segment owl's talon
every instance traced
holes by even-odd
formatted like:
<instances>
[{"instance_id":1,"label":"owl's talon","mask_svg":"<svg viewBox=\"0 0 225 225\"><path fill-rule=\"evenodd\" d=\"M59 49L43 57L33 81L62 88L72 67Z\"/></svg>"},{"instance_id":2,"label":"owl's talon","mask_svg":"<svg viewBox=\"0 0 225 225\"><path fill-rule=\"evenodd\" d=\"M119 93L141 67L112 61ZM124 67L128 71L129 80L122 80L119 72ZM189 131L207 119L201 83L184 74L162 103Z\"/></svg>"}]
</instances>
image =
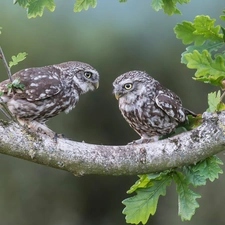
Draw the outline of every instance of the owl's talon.
<instances>
[{"instance_id":1,"label":"owl's talon","mask_svg":"<svg viewBox=\"0 0 225 225\"><path fill-rule=\"evenodd\" d=\"M59 138L65 138L65 135L56 133L55 134L53 138L54 142L57 143Z\"/></svg>"},{"instance_id":2,"label":"owl's talon","mask_svg":"<svg viewBox=\"0 0 225 225\"><path fill-rule=\"evenodd\" d=\"M69 140L71 140L71 139L66 137L64 134L61 134L55 133L54 138L53 138L56 143L57 143L58 138Z\"/></svg>"},{"instance_id":3,"label":"owl's talon","mask_svg":"<svg viewBox=\"0 0 225 225\"><path fill-rule=\"evenodd\" d=\"M54 142L57 143L59 138L61 139L62 137L64 140L65 136L66 135L55 133L54 137L53 138Z\"/></svg>"},{"instance_id":4,"label":"owl's talon","mask_svg":"<svg viewBox=\"0 0 225 225\"><path fill-rule=\"evenodd\" d=\"M38 127L37 130L38 134L39 133L45 134L44 130L40 127Z\"/></svg>"},{"instance_id":5,"label":"owl's talon","mask_svg":"<svg viewBox=\"0 0 225 225\"><path fill-rule=\"evenodd\" d=\"M56 132L53 138L54 142L57 143L58 139L58 134Z\"/></svg>"}]
</instances>

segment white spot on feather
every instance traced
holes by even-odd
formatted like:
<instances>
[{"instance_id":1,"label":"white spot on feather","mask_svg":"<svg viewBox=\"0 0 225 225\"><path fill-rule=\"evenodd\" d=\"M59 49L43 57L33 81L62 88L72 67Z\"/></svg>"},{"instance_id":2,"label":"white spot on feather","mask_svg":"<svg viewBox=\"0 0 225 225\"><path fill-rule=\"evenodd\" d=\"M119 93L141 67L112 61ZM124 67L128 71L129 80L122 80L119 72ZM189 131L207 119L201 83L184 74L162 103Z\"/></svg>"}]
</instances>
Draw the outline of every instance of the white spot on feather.
<instances>
[{"instance_id":1,"label":"white spot on feather","mask_svg":"<svg viewBox=\"0 0 225 225\"><path fill-rule=\"evenodd\" d=\"M41 93L39 97L39 98L43 98L47 96L46 95L45 93Z\"/></svg>"},{"instance_id":2,"label":"white spot on feather","mask_svg":"<svg viewBox=\"0 0 225 225\"><path fill-rule=\"evenodd\" d=\"M30 86L33 87L37 87L39 85L36 83L31 83Z\"/></svg>"}]
</instances>

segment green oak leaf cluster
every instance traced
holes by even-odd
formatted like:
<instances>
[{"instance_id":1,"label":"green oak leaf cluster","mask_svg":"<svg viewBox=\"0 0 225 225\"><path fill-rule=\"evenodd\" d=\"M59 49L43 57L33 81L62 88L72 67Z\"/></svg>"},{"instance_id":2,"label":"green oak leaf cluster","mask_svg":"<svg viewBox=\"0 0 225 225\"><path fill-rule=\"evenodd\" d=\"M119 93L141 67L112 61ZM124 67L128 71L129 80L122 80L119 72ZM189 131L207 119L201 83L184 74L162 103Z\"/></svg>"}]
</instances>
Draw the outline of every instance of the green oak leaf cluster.
<instances>
[{"instance_id":1,"label":"green oak leaf cluster","mask_svg":"<svg viewBox=\"0 0 225 225\"><path fill-rule=\"evenodd\" d=\"M54 0L14 0L14 4L17 4L21 6L26 9L27 9L27 14L28 18L34 18L38 16L43 16L44 10L46 7L50 12L54 12L54 11L56 7ZM91 7L95 8L97 4L97 0L76 0L75 4L74 5L74 12L79 12L83 10L88 10L89 7Z\"/></svg>"},{"instance_id":2,"label":"green oak leaf cluster","mask_svg":"<svg viewBox=\"0 0 225 225\"><path fill-rule=\"evenodd\" d=\"M17 4L21 6L26 9L27 9L27 14L28 18L34 18L38 16L42 16L44 12L45 7L46 8L51 12L53 12L54 11L56 6L55 5L54 0L14 0L14 4Z\"/></svg>"},{"instance_id":3,"label":"green oak leaf cluster","mask_svg":"<svg viewBox=\"0 0 225 225\"><path fill-rule=\"evenodd\" d=\"M224 49L225 34L225 30L222 26L218 25L215 26L216 19L211 19L209 16L201 15L200 16L196 16L193 22L185 21L184 20L181 24L177 24L174 30L177 38L182 40L183 44L189 45L186 49L186 51L182 53L181 58L181 62L187 65L188 68L196 70L195 75L193 79L215 86L217 86L223 90L225 89L225 53ZM211 112L220 111L225 109L225 106L222 100L224 96L220 91L208 94L208 101L209 107L206 111ZM224 15L220 16L220 20L225 20L225 16Z\"/></svg>"},{"instance_id":4,"label":"green oak leaf cluster","mask_svg":"<svg viewBox=\"0 0 225 225\"><path fill-rule=\"evenodd\" d=\"M140 178L130 189L127 193L132 194L130 193L136 192L136 195L133 196L124 200L122 203L126 206L122 213L126 215L126 222L128 223L137 224L141 222L144 224L146 224L150 216L150 215L154 215L156 211L158 202L160 195L165 196L166 194L166 187L170 185L172 181L172 177L169 172L165 171L165 172L153 174L139 176Z\"/></svg>"},{"instance_id":5,"label":"green oak leaf cluster","mask_svg":"<svg viewBox=\"0 0 225 225\"><path fill-rule=\"evenodd\" d=\"M20 79L18 78L17 78L13 80L11 84L10 82L7 86L8 92L8 96L13 90L14 89L19 89L24 90L24 85L20 83ZM11 67L16 65L20 62L22 61L26 58L27 54L26 52L22 52L24 53L20 53L16 56L12 56L12 61L9 62L9 68L11 68Z\"/></svg>"},{"instance_id":6,"label":"green oak leaf cluster","mask_svg":"<svg viewBox=\"0 0 225 225\"><path fill-rule=\"evenodd\" d=\"M158 10L163 9L165 13L171 16L171 15L176 14L181 14L180 10L177 8L177 4L186 4L190 2L190 0L152 0L152 8L156 11L160 11Z\"/></svg>"},{"instance_id":7,"label":"green oak leaf cluster","mask_svg":"<svg viewBox=\"0 0 225 225\"><path fill-rule=\"evenodd\" d=\"M220 18L221 20L225 21L225 15L221 15ZM225 10L223 10L223 14L225 14Z\"/></svg>"},{"instance_id":8,"label":"green oak leaf cluster","mask_svg":"<svg viewBox=\"0 0 225 225\"><path fill-rule=\"evenodd\" d=\"M200 207L199 206L196 199L201 197L201 196L190 189L189 184L186 178L185 174L181 173L183 172L176 171L174 174L174 180L176 184L176 189L178 196L178 215L181 217L182 221L186 220L190 220L195 213L196 208Z\"/></svg>"},{"instance_id":9,"label":"green oak leaf cluster","mask_svg":"<svg viewBox=\"0 0 225 225\"><path fill-rule=\"evenodd\" d=\"M20 79L19 78L15 78L17 79L14 79L12 83L7 84L8 94L9 96L11 92L15 89L19 89L24 90L24 84L20 83Z\"/></svg>"},{"instance_id":10,"label":"green oak leaf cluster","mask_svg":"<svg viewBox=\"0 0 225 225\"><path fill-rule=\"evenodd\" d=\"M225 110L225 105L222 101L222 97L220 89L218 92L213 92L208 94L208 101L209 109L208 107L207 112L215 112Z\"/></svg>"},{"instance_id":11,"label":"green oak leaf cluster","mask_svg":"<svg viewBox=\"0 0 225 225\"><path fill-rule=\"evenodd\" d=\"M208 16L201 15L195 17L194 22L183 21L181 24L177 24L174 30L177 38L182 40L183 44L187 45L192 44L186 48L186 52L182 53L181 62L187 65L188 68L192 69L196 69L195 75L194 79L205 83L209 83L215 86L223 87L222 81L225 79L225 65L224 67L225 56L223 50L221 53L217 53L217 51L224 47L224 35L220 25L215 26L216 19L212 19Z\"/></svg>"},{"instance_id":12,"label":"green oak leaf cluster","mask_svg":"<svg viewBox=\"0 0 225 225\"><path fill-rule=\"evenodd\" d=\"M9 62L9 67L11 68L13 66L17 65L17 64L25 59L26 59L27 53L25 52L21 53L20 53L16 56L12 56L12 61Z\"/></svg>"},{"instance_id":13,"label":"green oak leaf cluster","mask_svg":"<svg viewBox=\"0 0 225 225\"><path fill-rule=\"evenodd\" d=\"M26 9L27 9L27 14L28 18L34 18L38 16L42 16L44 12L44 9L47 8L50 12L54 11L56 6L54 0L14 0L14 4L17 4ZM191 1L189 0L152 0L152 8L157 11L161 9L163 9L166 14L170 15L177 14L181 14L180 10L177 8L177 4L181 4L180 5L189 3ZM76 0L74 6L74 12L80 12L83 10L88 10L89 8L90 7L95 8L97 5L97 0ZM120 0L118 1L122 3L127 2L127 0Z\"/></svg>"},{"instance_id":14,"label":"green oak leaf cluster","mask_svg":"<svg viewBox=\"0 0 225 225\"><path fill-rule=\"evenodd\" d=\"M9 62L9 75L11 78L11 74L10 69L11 67L16 65L20 62L24 60L26 58L27 54L26 52L22 52L24 53L20 53L16 56L12 56L12 61ZM18 78L15 79L11 81L13 82L8 83L7 86L8 92L8 96L13 90L14 89L19 89L24 90L24 85L20 83L20 79ZM2 91L1 93L0 91L0 98L3 94ZM2 55L2 56L0 54L1 58L5 57ZM7 64L6 66L8 67ZM2 53L3 55L3 52Z\"/></svg>"},{"instance_id":15,"label":"green oak leaf cluster","mask_svg":"<svg viewBox=\"0 0 225 225\"><path fill-rule=\"evenodd\" d=\"M97 0L76 0L76 2L74 6L74 12L79 12L83 10L88 10L89 7L95 8L97 5Z\"/></svg>"},{"instance_id":16,"label":"green oak leaf cluster","mask_svg":"<svg viewBox=\"0 0 225 225\"><path fill-rule=\"evenodd\" d=\"M168 170L160 173L156 173L144 175L140 175L138 181L126 192L129 194L136 194L126 199L122 202L125 206L123 212L126 216L126 222L133 224L140 224L138 223L146 224L150 217L150 216L155 214L160 196L166 196L166 188L171 185L172 181L174 181L176 185L176 189L178 196L178 213L183 221L191 219L199 205L196 199L202 196L192 190L190 186L195 187L201 186L206 184L208 178L211 182L218 178L219 174L224 173L220 167L223 163L218 157L212 156L203 161L198 163L195 165L186 166L182 168L178 169Z\"/></svg>"}]
</instances>

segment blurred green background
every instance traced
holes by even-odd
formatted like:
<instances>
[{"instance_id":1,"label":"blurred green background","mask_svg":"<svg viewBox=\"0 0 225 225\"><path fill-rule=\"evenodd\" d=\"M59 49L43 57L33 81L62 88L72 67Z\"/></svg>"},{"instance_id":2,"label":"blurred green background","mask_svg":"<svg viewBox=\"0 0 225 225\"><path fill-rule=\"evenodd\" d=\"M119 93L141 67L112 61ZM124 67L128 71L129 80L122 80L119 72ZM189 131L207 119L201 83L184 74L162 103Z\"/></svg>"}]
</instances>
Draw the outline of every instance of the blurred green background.
<instances>
[{"instance_id":1,"label":"blurred green background","mask_svg":"<svg viewBox=\"0 0 225 225\"><path fill-rule=\"evenodd\" d=\"M67 115L63 114L49 121L48 125L55 131L64 134L74 140L91 143L113 145L124 144L140 137L128 126L120 114L117 102L112 94L112 83L117 76L127 71L135 69L147 71L165 86L171 89L181 97L184 106L198 113L204 112L207 107L207 93L217 89L193 80L194 70L190 70L180 63L180 56L186 46L182 45L181 41L176 39L173 29L176 23L186 20L192 21L196 15L205 14L218 19L225 5L223 0L199 0L180 7L183 15L167 16L162 11L158 12L153 11L148 0L137 1L131 0L125 3L120 3L116 0L110 1L98 0L97 8L79 13L73 13L74 0L61 1L56 0L56 9L53 14L46 10L43 17L34 19L27 19L25 10L9 1L0 0L0 25L3 29L0 38L0 43L8 60L11 56L24 51L28 53L27 59L11 70L15 72L23 68L43 66L73 60L82 61L90 64L98 70L101 76L100 87L97 91L85 94L75 109ZM137 176L123 177L113 177L95 176L75 177L70 173L50 168L7 156L1 154L0 161L0 224L9 225L105 225L125 225L125 219L121 212L123 208L121 202L124 198L128 197L125 192L136 180ZM221 175L219 180L197 190L203 196L198 201L201 207L197 211L191 222L182 222L177 215L177 198L174 185L168 188L167 197L161 197L156 215L150 218L148 224L155 225L174 224L203 225L220 224L225 224L224 205L225 195L223 191L225 187L224 175ZM0 61L0 80L5 80L7 76L3 63ZM224 155L220 153L221 159L224 159Z\"/></svg>"}]
</instances>

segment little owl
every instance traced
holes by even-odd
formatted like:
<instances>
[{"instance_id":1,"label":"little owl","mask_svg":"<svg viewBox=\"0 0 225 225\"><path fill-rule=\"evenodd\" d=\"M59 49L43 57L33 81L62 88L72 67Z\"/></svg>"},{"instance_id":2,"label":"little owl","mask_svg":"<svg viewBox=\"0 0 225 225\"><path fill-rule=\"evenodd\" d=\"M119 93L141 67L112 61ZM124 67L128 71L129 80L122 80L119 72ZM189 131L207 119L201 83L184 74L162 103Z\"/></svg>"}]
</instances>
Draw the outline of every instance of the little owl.
<instances>
[{"instance_id":1,"label":"little owl","mask_svg":"<svg viewBox=\"0 0 225 225\"><path fill-rule=\"evenodd\" d=\"M10 92L9 89L10 81L6 80L0 83L1 101L4 102L11 113L18 121L21 125L26 125L30 128L36 131L41 131L52 137L56 134L44 125L47 120L57 115L61 112L67 113L77 105L80 95L98 88L99 84L99 74L93 67L83 62L72 61L59 64L36 68L30 68L19 71L12 76L13 80L18 79L22 88L13 88Z\"/></svg>"},{"instance_id":2,"label":"little owl","mask_svg":"<svg viewBox=\"0 0 225 225\"><path fill-rule=\"evenodd\" d=\"M131 71L126 73L125 73L116 78L113 84L114 87L113 92L116 98L119 102L119 108L123 116L128 123L141 137L141 139L133 142L131 142L136 144L149 142L158 140L160 136L169 134L174 131L178 124L184 122L188 120L187 115L190 114L196 117L196 114L183 107L180 98L174 93L170 90L164 87L156 80L143 71Z\"/></svg>"}]
</instances>

